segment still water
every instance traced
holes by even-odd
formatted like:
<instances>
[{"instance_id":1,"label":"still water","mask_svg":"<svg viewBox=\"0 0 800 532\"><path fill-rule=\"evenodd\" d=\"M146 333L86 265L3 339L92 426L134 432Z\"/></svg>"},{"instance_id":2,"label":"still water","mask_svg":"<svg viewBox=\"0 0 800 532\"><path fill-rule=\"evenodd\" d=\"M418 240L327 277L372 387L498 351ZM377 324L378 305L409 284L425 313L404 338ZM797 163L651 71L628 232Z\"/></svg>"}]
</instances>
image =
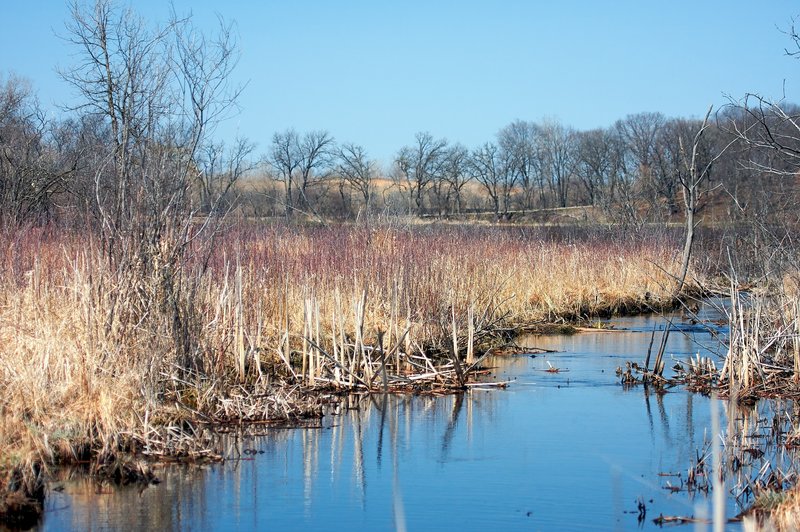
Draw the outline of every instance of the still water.
<instances>
[{"instance_id":1,"label":"still water","mask_svg":"<svg viewBox=\"0 0 800 532\"><path fill-rule=\"evenodd\" d=\"M258 437L228 439L228 461L202 468L171 466L157 471L163 483L143 489L107 489L80 477L62 482L63 491L50 493L42 529L211 530L297 529L302 530L478 530L499 529L548 530L628 530L656 528L651 520L659 515L710 515L710 496L666 490L667 484L680 485L680 478L662 475L687 471L711 439L710 399L676 389L663 395L646 392L642 387L623 389L614 370L628 360L643 360L654 328L664 328L661 318L641 317L614 321L613 326L624 331L582 333L572 336L534 336L518 340L525 345L553 351L531 357L526 355L492 359L495 380L511 382L507 389L473 389L462 395L438 397L404 396L367 396L354 398L311 428L270 430ZM666 353L679 360L720 346L705 329L682 322L680 333L671 333ZM741 510L731 496L727 499L726 515L734 516ZM638 502L644 503L647 516L639 516ZM721 404L722 424L726 424L726 410ZM544 371L551 366L561 369L557 374Z\"/></svg>"}]
</instances>

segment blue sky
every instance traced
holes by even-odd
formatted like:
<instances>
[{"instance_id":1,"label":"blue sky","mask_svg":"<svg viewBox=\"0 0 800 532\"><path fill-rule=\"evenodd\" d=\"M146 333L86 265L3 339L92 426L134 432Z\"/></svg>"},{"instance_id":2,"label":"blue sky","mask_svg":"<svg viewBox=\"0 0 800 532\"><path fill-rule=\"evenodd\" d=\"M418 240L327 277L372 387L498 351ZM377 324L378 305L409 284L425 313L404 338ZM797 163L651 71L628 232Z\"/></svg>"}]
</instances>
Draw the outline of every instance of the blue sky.
<instances>
[{"instance_id":1,"label":"blue sky","mask_svg":"<svg viewBox=\"0 0 800 532\"><path fill-rule=\"evenodd\" d=\"M800 3L783 0L758 2L732 1L479 1L249 1L173 0L178 13L192 11L199 25L214 24L216 12L237 23L242 55L235 77L248 84L240 102L243 111L218 130L221 135L232 137L237 131L257 143L259 153L267 150L273 132L293 127L300 131L327 129L339 140L363 144L372 156L387 163L401 146L412 142L416 131L425 131L472 147L491 139L497 130L513 120L554 118L580 129L606 126L632 112L659 111L669 116L700 116L710 104L723 105L727 95L740 98L746 91L779 97L800 103L800 63L783 52L792 43L782 32L800 12ZM0 26L0 74L14 73L30 79L44 103L54 107L71 97L70 89L57 77L55 66L69 66L73 60L66 45L55 35L62 31L69 10L63 0L5 1ZM143 0L129 2L141 14L154 21L166 20L169 10L167 1Z\"/></svg>"}]
</instances>

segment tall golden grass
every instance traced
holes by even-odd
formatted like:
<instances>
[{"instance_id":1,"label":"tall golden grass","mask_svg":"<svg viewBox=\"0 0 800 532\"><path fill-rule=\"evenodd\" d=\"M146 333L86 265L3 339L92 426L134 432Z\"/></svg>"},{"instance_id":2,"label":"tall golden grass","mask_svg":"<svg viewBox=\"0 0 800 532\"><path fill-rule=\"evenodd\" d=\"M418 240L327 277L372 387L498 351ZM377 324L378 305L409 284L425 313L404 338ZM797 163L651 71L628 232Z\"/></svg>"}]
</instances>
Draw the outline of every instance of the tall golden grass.
<instances>
[{"instance_id":1,"label":"tall golden grass","mask_svg":"<svg viewBox=\"0 0 800 532\"><path fill-rule=\"evenodd\" d=\"M157 297L158 282L118 284L87 233L50 229L32 229L3 235L0 284L0 412L0 458L4 472L33 462L50 463L117 451L130 446L156 454L193 453L191 439L203 436L188 420L269 419L312 415L318 406L305 394L310 386L373 387L413 383L413 374L458 371L471 346L466 343L496 329L672 305L672 272L677 271L679 245L667 234L628 235L589 231L584 234L513 228L424 226L411 228L388 224L369 228L345 226L309 228L241 224L219 236L209 256L189 256L183 273L191 283L192 328L200 342L188 361L169 338L168 324L150 326L148 311L124 306ZM455 351L458 355L445 370L434 358ZM141 291L131 298L120 292Z\"/></svg>"},{"instance_id":2,"label":"tall golden grass","mask_svg":"<svg viewBox=\"0 0 800 532\"><path fill-rule=\"evenodd\" d=\"M719 377L721 387L734 397L752 397L777 396L786 398L800 397L800 302L797 266L765 281L762 286L747 292L740 291L735 277L731 282L730 291L731 306L728 315L730 330L727 342L728 350Z\"/></svg>"}]
</instances>

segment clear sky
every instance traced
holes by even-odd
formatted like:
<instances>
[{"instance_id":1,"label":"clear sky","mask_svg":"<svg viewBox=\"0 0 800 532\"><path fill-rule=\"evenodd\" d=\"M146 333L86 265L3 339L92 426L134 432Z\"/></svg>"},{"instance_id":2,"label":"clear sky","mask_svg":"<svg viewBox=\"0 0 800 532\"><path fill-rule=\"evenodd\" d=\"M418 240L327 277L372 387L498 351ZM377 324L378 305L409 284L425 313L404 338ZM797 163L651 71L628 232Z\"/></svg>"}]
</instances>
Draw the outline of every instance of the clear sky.
<instances>
[{"instance_id":1,"label":"clear sky","mask_svg":"<svg viewBox=\"0 0 800 532\"><path fill-rule=\"evenodd\" d=\"M515 119L555 118L580 130L608 125L630 113L658 110L669 116L701 116L710 104L725 104L727 95L737 98L751 91L800 103L800 62L785 55L784 49L792 44L784 32L800 11L800 2L784 0L744 1L722 0L492 1L360 1L284 0L251 1L173 0L178 14L192 11L199 25L213 24L217 13L237 23L242 55L235 77L248 84L240 102L243 111L218 131L230 137L237 131L257 143L259 152L266 152L273 133L293 126L300 132L327 128L338 140L364 144L372 157L388 162L401 146L412 142L416 131L425 131L472 147L491 139L498 129ZM0 73L29 77L45 105L65 103L72 93L55 73L55 66L69 66L74 59L57 34L62 33L68 10L64 0L4 0L0 22ZM164 21L170 12L167 1L137 0L129 3L149 20Z\"/></svg>"}]
</instances>

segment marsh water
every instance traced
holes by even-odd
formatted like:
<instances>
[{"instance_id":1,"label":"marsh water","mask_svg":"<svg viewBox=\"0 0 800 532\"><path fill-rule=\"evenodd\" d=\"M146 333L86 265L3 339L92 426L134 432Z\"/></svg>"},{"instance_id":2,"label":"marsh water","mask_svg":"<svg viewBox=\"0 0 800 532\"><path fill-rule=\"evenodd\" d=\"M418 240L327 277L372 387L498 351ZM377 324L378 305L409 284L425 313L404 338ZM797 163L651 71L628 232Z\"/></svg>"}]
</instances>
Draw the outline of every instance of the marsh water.
<instances>
[{"instance_id":1,"label":"marsh water","mask_svg":"<svg viewBox=\"0 0 800 532\"><path fill-rule=\"evenodd\" d=\"M656 527L651 520L659 515L710 515L711 497L702 492L672 491L669 486L680 486L688 468L707 450L711 435L710 399L675 388L665 395L650 392L641 387L623 388L614 370L628 360L643 360L654 329L663 329L664 317L634 317L606 323L616 331L586 332L570 336L533 336L517 340L521 344L554 352L493 358L489 364L495 368L493 380L510 381L507 389L472 389L464 394L438 397L412 396L367 396L350 398L312 427L296 429L272 429L257 437L228 437L226 462L203 467L163 467L157 473L163 483L145 488L109 489L79 476L64 481L48 496L42 528L46 530L74 529L183 530L291 529L320 530L456 529L461 530L513 529L536 530L576 529L621 530ZM721 346L707 329L673 317L679 331L671 333L666 352L673 359L684 359L697 353L712 354ZM734 516L742 509L732 495L726 498L726 515ZM723 430L728 411L720 405Z\"/></svg>"}]
</instances>

